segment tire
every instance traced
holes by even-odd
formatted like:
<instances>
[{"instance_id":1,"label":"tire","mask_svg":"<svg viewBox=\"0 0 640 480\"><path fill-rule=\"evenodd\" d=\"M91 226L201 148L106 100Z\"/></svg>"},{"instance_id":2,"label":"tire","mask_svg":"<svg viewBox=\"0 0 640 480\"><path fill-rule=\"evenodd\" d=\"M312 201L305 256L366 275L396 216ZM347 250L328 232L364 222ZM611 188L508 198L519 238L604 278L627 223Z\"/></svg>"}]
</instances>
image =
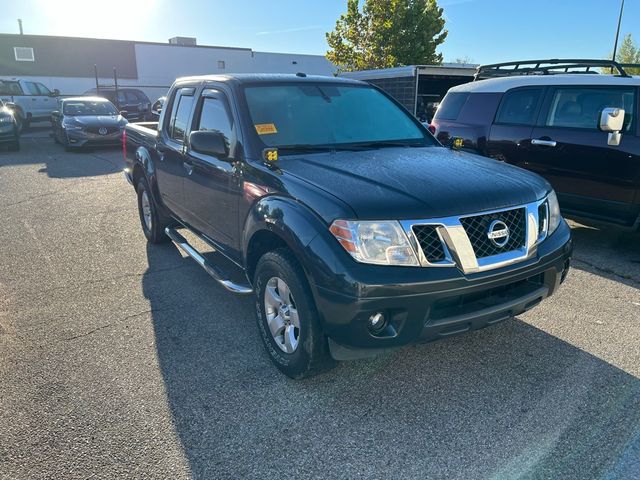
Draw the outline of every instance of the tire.
<instances>
[{"instance_id":1,"label":"tire","mask_svg":"<svg viewBox=\"0 0 640 480\"><path fill-rule=\"evenodd\" d=\"M166 243L171 239L165 234L165 229L170 222L159 212L152 195L146 178L142 177L139 182L137 188L138 209L142 230L149 243L155 244Z\"/></svg>"},{"instance_id":2,"label":"tire","mask_svg":"<svg viewBox=\"0 0 640 480\"><path fill-rule=\"evenodd\" d=\"M281 249L263 254L257 265L254 280L256 295L256 308L258 327L267 352L277 368L290 378L298 379L312 376L332 368L337 363L330 357L327 340L320 328L318 313L305 275L300 266L289 250ZM273 301L282 295L290 308L276 308ZM296 348L289 352L294 342L291 338L297 335ZM274 331L281 332L282 336L273 334L269 325L271 321ZM284 281L284 289L280 288L280 281ZM273 316L280 317L279 321Z\"/></svg>"}]
</instances>

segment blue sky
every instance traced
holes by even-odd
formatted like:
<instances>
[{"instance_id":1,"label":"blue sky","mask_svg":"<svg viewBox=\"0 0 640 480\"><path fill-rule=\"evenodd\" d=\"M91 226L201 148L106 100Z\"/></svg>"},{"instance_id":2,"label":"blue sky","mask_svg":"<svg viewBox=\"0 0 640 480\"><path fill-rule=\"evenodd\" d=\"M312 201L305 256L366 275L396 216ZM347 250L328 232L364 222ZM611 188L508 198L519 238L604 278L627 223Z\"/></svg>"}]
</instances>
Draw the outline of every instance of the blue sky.
<instances>
[{"instance_id":1,"label":"blue sky","mask_svg":"<svg viewBox=\"0 0 640 480\"><path fill-rule=\"evenodd\" d=\"M325 32L332 29L338 16L345 10L346 0L272 0L264 2L249 0L22 0L3 2L0 32L17 32L17 18L23 18L25 33L125 39L165 42L170 37L177 35L197 37L199 44L249 47L255 50L320 54L326 53ZM440 49L447 61L466 56L478 64L519 59L561 57L587 57L604 58L612 49L620 0L439 0L444 9L449 36ZM621 33L631 33L640 44L640 0L627 0Z\"/></svg>"}]
</instances>

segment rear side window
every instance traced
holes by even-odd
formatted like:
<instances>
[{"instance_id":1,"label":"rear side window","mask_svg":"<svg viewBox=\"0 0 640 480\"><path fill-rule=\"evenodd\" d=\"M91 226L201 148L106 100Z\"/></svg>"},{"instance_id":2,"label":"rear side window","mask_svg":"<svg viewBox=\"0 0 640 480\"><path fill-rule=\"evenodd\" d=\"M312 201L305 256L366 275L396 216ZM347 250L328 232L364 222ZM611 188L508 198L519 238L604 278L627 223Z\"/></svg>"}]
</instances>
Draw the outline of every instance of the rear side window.
<instances>
[{"instance_id":1,"label":"rear side window","mask_svg":"<svg viewBox=\"0 0 640 480\"><path fill-rule=\"evenodd\" d=\"M0 94L5 95L22 95L23 93L22 89L20 85L17 81L0 81Z\"/></svg>"},{"instance_id":2,"label":"rear side window","mask_svg":"<svg viewBox=\"0 0 640 480\"><path fill-rule=\"evenodd\" d=\"M565 88L557 88L554 93L546 120L545 126L598 130L600 112L607 107L621 108L625 109L625 118L623 130L627 132L631 129L635 103L635 89L614 87L608 88L569 87Z\"/></svg>"},{"instance_id":3,"label":"rear side window","mask_svg":"<svg viewBox=\"0 0 640 480\"><path fill-rule=\"evenodd\" d=\"M448 93L438 108L434 118L441 120L456 120L458 117L469 96L469 93Z\"/></svg>"},{"instance_id":4,"label":"rear side window","mask_svg":"<svg viewBox=\"0 0 640 480\"><path fill-rule=\"evenodd\" d=\"M536 88L525 88L509 91L505 94L496 118L496 123L502 124L523 125L534 125L536 114L542 95L542 89Z\"/></svg>"},{"instance_id":5,"label":"rear side window","mask_svg":"<svg viewBox=\"0 0 640 480\"><path fill-rule=\"evenodd\" d=\"M194 99L194 88L181 88L176 94L171 115L171 119L169 129L169 135L175 142L184 143L186 133L188 129L188 123Z\"/></svg>"}]
</instances>

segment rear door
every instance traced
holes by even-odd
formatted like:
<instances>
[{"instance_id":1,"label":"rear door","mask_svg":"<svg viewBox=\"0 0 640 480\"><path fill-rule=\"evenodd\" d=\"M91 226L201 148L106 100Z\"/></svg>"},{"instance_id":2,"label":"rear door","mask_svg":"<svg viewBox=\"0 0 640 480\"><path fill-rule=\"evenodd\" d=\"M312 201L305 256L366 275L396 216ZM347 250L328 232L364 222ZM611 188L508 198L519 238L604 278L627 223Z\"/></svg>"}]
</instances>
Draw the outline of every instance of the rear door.
<instances>
[{"instance_id":1,"label":"rear door","mask_svg":"<svg viewBox=\"0 0 640 480\"><path fill-rule=\"evenodd\" d=\"M158 186L161 198L165 205L177 215L181 216L184 211L184 205L183 184L187 169L184 164L185 144L189 131L189 126L194 103L195 87L186 87L176 89L170 103L170 114L165 116L161 132L162 141L158 142L156 149L158 157L155 163Z\"/></svg>"},{"instance_id":2,"label":"rear door","mask_svg":"<svg viewBox=\"0 0 640 480\"><path fill-rule=\"evenodd\" d=\"M234 250L238 248L238 196L232 188L232 183L237 177L236 166L237 122L233 114L228 97L221 90L214 88L205 88L200 96L194 115L193 131L217 131L223 133L229 146L229 158L217 158L213 156L200 154L187 149L185 161L191 168L190 173L186 176L184 186L185 203L189 223L197 229L203 232L222 247ZM233 250L224 252L233 256Z\"/></svg>"},{"instance_id":3,"label":"rear door","mask_svg":"<svg viewBox=\"0 0 640 480\"><path fill-rule=\"evenodd\" d=\"M621 86L583 86L559 86L548 90L541 116L531 135L527 167L547 178L559 194L562 208L568 212L595 218L600 217L629 224L639 214L634 203L640 180L640 139L637 134L637 88ZM608 134L598 129L600 112L607 107L624 108L626 112L622 140L619 146L607 145Z\"/></svg>"},{"instance_id":4,"label":"rear door","mask_svg":"<svg viewBox=\"0 0 640 480\"><path fill-rule=\"evenodd\" d=\"M522 87L509 90L504 94L492 124L487 142L486 154L498 160L526 168L528 160L528 143L542 103L544 88L540 87Z\"/></svg>"}]
</instances>

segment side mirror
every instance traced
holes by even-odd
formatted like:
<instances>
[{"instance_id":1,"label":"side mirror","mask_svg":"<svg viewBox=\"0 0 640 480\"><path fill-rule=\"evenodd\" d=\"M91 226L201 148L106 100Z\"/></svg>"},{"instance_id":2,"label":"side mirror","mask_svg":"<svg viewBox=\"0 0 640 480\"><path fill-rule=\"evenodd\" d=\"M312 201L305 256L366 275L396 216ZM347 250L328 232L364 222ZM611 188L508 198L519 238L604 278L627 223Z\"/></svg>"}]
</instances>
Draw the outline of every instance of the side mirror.
<instances>
[{"instance_id":1,"label":"side mirror","mask_svg":"<svg viewBox=\"0 0 640 480\"><path fill-rule=\"evenodd\" d=\"M225 137L221 132L213 131L195 131L190 134L189 141L191 148L194 152L226 159L229 155L229 146Z\"/></svg>"},{"instance_id":2,"label":"side mirror","mask_svg":"<svg viewBox=\"0 0 640 480\"><path fill-rule=\"evenodd\" d=\"M121 110L120 109L119 114L124 117L125 116L126 116L128 112L125 110Z\"/></svg>"},{"instance_id":3,"label":"side mirror","mask_svg":"<svg viewBox=\"0 0 640 480\"><path fill-rule=\"evenodd\" d=\"M60 95L60 91L58 89L54 89L49 95L52 97L56 97Z\"/></svg>"},{"instance_id":4,"label":"side mirror","mask_svg":"<svg viewBox=\"0 0 640 480\"><path fill-rule=\"evenodd\" d=\"M61 117L61 112L57 110L55 110L51 112L52 117L57 117L55 118Z\"/></svg>"},{"instance_id":5,"label":"side mirror","mask_svg":"<svg viewBox=\"0 0 640 480\"><path fill-rule=\"evenodd\" d=\"M625 110L620 108L604 108L600 115L599 126L600 131L609 132L607 145L614 146L618 146L621 140L622 134L620 133L624 124L625 114Z\"/></svg>"}]
</instances>

